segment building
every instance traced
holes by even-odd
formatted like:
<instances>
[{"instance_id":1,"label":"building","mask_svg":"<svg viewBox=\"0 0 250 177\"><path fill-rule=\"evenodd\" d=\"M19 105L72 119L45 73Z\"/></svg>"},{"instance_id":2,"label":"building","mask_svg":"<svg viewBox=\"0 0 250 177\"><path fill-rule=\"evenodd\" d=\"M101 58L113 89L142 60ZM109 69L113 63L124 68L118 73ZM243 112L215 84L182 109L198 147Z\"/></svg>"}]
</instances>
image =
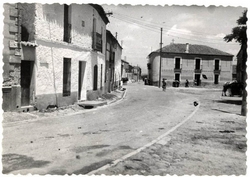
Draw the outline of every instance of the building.
<instances>
[{"instance_id":1,"label":"building","mask_svg":"<svg viewBox=\"0 0 250 177\"><path fill-rule=\"evenodd\" d=\"M41 109L46 109L48 105L66 106L82 100L90 99L95 99L104 92L105 59L106 45L106 26L109 21L102 7L95 4L73 4L69 5L63 4L40 4L36 3L32 4L22 3L16 4L4 4L4 17L5 21L4 26L4 72L3 76L4 80L3 87L3 108L6 112L15 110L28 111L34 108ZM5 99L10 96L12 99Z\"/></svg>"},{"instance_id":2,"label":"building","mask_svg":"<svg viewBox=\"0 0 250 177\"><path fill-rule=\"evenodd\" d=\"M204 45L188 44L178 44L172 43L162 48L161 61L161 80L164 78L170 81L178 80L181 84L188 80L195 83L196 85L217 84L232 80L232 65L233 55ZM160 50L156 51L152 52L148 55L148 77L150 81L151 85L159 85Z\"/></svg>"},{"instance_id":3,"label":"building","mask_svg":"<svg viewBox=\"0 0 250 177\"><path fill-rule=\"evenodd\" d=\"M118 41L117 40L109 30L106 30L107 43L106 46L106 65L105 84L105 88L106 92L110 92L120 87L121 79L121 62L122 48Z\"/></svg>"},{"instance_id":4,"label":"building","mask_svg":"<svg viewBox=\"0 0 250 177\"><path fill-rule=\"evenodd\" d=\"M127 70L128 72L129 67L129 63L126 61L125 60L121 60L121 72L122 80L124 81L128 81Z\"/></svg>"},{"instance_id":5,"label":"building","mask_svg":"<svg viewBox=\"0 0 250 177\"><path fill-rule=\"evenodd\" d=\"M137 82L141 80L141 68L138 66L133 66L132 72L133 74L132 78L134 82L135 80Z\"/></svg>"}]
</instances>

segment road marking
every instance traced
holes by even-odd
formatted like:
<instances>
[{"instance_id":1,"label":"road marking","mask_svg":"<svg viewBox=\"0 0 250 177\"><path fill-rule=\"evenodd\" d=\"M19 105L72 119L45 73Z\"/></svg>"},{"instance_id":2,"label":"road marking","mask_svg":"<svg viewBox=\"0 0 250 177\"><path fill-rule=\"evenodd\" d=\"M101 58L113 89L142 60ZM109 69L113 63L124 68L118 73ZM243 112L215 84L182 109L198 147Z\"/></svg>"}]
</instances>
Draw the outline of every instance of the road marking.
<instances>
[{"instance_id":1,"label":"road marking","mask_svg":"<svg viewBox=\"0 0 250 177\"><path fill-rule=\"evenodd\" d=\"M168 131L154 140L140 148L130 153L125 155L118 159L111 162L111 164L107 164L101 167L86 174L87 175L92 175L100 171L106 170L106 169L116 165L120 162L123 161L128 158L138 153L156 143L168 135L182 125L194 115L198 110L200 106L200 102L197 103L199 103L198 106L196 106L194 111L185 119L181 122L175 126L173 127Z\"/></svg>"}]
</instances>

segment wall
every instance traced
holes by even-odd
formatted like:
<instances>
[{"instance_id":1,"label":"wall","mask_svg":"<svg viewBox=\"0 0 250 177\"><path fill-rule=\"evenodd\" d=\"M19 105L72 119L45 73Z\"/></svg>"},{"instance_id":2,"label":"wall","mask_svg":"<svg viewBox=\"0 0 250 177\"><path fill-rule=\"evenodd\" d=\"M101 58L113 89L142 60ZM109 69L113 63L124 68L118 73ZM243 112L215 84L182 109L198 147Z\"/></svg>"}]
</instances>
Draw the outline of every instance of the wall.
<instances>
[{"instance_id":1,"label":"wall","mask_svg":"<svg viewBox=\"0 0 250 177\"><path fill-rule=\"evenodd\" d=\"M115 51L115 78L116 86L120 86L121 78L122 78L121 73L121 61L122 49L118 44L117 47Z\"/></svg>"},{"instance_id":2,"label":"wall","mask_svg":"<svg viewBox=\"0 0 250 177\"><path fill-rule=\"evenodd\" d=\"M21 66L20 45L18 45L18 44L20 33L18 17L19 13L18 12L17 5L15 4L11 4L5 3L4 5L3 3L4 13L3 11L4 18L3 23L4 21L3 30L3 59L2 57L3 64L3 68L2 66L3 71L2 75L3 79L2 88L3 98L3 102L2 107L4 111L13 111L20 107L21 103L20 84L20 74Z\"/></svg>"}]
</instances>

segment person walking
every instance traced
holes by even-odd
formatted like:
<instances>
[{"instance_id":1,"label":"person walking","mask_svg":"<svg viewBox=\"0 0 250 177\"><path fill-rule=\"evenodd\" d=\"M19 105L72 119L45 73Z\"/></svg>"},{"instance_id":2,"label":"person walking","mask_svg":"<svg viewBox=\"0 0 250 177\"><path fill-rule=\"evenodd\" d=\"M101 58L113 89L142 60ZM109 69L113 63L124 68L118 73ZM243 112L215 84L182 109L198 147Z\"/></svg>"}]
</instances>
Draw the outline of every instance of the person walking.
<instances>
[{"instance_id":1,"label":"person walking","mask_svg":"<svg viewBox=\"0 0 250 177\"><path fill-rule=\"evenodd\" d=\"M162 84L163 91L166 91L166 79L163 79Z\"/></svg>"}]
</instances>

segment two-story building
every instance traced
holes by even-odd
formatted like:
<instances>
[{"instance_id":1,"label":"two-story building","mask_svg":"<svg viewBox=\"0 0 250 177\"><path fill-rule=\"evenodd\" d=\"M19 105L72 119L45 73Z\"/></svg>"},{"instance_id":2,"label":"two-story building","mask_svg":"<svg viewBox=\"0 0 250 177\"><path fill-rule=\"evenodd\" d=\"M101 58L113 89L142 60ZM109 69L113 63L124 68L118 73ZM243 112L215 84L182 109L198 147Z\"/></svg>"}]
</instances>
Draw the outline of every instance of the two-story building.
<instances>
[{"instance_id":1,"label":"two-story building","mask_svg":"<svg viewBox=\"0 0 250 177\"><path fill-rule=\"evenodd\" d=\"M22 3L16 4L5 4L5 21L4 36L5 40L4 45L5 49L4 66L4 83L10 92L6 94L6 90L3 86L4 97L12 94L14 99L3 99L3 106L4 110L13 110L20 109L24 111L28 111L35 107L38 109L44 109L51 105L64 106L72 104L78 101L97 98L103 92L105 69L106 35L106 25L109 21L102 7L95 4L73 4L69 5L63 4L42 4L34 3L32 4ZM7 35L11 34L11 38ZM11 22L11 27L8 26Z\"/></svg>"},{"instance_id":2,"label":"two-story building","mask_svg":"<svg viewBox=\"0 0 250 177\"><path fill-rule=\"evenodd\" d=\"M121 79L121 67L122 63L121 62L122 48L118 41L117 40L109 30L106 30L107 43L106 46L106 65L105 84L105 88L106 92L110 92L120 87Z\"/></svg>"},{"instance_id":3,"label":"two-story building","mask_svg":"<svg viewBox=\"0 0 250 177\"><path fill-rule=\"evenodd\" d=\"M172 43L162 48L161 59L161 79L165 78L169 81L177 80L180 82L185 82L186 80L193 81L198 85L202 84L218 84L218 83L232 80L232 65L233 55L204 45L188 44L178 44ZM150 53L148 57L148 77L152 85L159 85L160 55L160 49Z\"/></svg>"}]
</instances>

